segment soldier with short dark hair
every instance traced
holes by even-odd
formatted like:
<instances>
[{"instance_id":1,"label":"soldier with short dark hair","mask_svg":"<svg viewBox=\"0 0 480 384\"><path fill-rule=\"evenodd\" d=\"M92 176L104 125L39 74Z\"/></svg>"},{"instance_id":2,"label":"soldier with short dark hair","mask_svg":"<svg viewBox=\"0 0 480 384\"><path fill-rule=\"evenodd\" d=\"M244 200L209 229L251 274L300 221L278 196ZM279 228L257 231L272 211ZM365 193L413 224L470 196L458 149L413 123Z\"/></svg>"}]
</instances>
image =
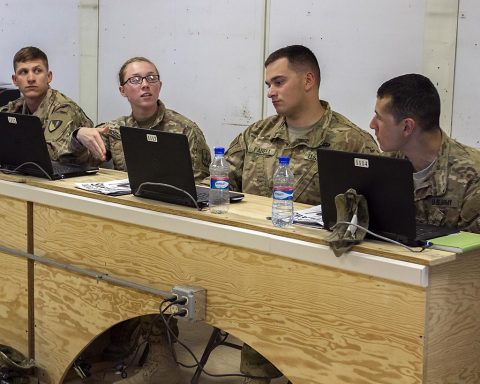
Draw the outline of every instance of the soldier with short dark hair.
<instances>
[{"instance_id":1,"label":"soldier with short dark hair","mask_svg":"<svg viewBox=\"0 0 480 384\"><path fill-rule=\"evenodd\" d=\"M381 149L389 156L408 159L413 164L414 194L416 209L416 219L418 223L440 226L457 227L462 230L480 233L480 150L462 144L451 138L440 128L440 99L437 89L427 77L417 74L406 74L387 81L378 89L374 116L369 126L374 130Z\"/></svg>"},{"instance_id":2,"label":"soldier with short dark hair","mask_svg":"<svg viewBox=\"0 0 480 384\"><path fill-rule=\"evenodd\" d=\"M112 160L114 169L126 171L126 167L121 139L119 130L120 126L143 128L182 134L187 135L195 180L200 183L203 179L209 175L209 167L211 159L210 152L202 131L194 122L173 110L167 109L159 97L162 84L158 71L153 62L143 57L135 57L126 61L122 66L118 74L120 94L128 99L132 111L130 115L120 117L107 123L101 124L94 129L82 128L74 132L68 150L77 158L76 162L93 164L97 165L105 161Z\"/></svg>"},{"instance_id":3,"label":"soldier with short dark hair","mask_svg":"<svg viewBox=\"0 0 480 384\"><path fill-rule=\"evenodd\" d=\"M13 61L14 74L12 76L12 80L23 96L0 108L2 112L18 113L35 115L41 120L51 160L58 160L69 141L71 133L79 127L92 127L93 123L79 106L72 100L58 91L49 87L52 80L52 72L49 68L48 59L43 51L35 47L24 47L15 54Z\"/></svg>"},{"instance_id":4,"label":"soldier with short dark hair","mask_svg":"<svg viewBox=\"0 0 480 384\"><path fill-rule=\"evenodd\" d=\"M320 71L318 61L311 50L301 45L295 45L282 48L270 54L265 63L268 96L278 114L254 123L233 140L225 156L231 165L230 182L234 190L265 196L272 196L273 175L279 156L289 156L295 178L294 201L315 205L320 203L319 183L316 154L317 147L326 147L337 150L367 153L378 153L378 147L371 135L357 126L345 117L331 109L329 103L319 99Z\"/></svg>"},{"instance_id":5,"label":"soldier with short dark hair","mask_svg":"<svg viewBox=\"0 0 480 384\"><path fill-rule=\"evenodd\" d=\"M357 126L345 117L331 109L329 103L319 98L320 72L318 61L311 50L301 45L291 45L272 52L265 62L267 93L278 114L252 124L232 142L225 156L230 164L230 183L234 190L265 196L271 196L273 183L273 175L279 156L289 156L295 179L294 188L294 201L315 205L320 203L320 192L316 152L318 147L326 147L337 150L374 154L378 153L378 147L371 135ZM269 384L270 378L282 375L269 361L248 345L244 344L241 357L241 372L258 378L246 378L244 383Z\"/></svg>"}]
</instances>

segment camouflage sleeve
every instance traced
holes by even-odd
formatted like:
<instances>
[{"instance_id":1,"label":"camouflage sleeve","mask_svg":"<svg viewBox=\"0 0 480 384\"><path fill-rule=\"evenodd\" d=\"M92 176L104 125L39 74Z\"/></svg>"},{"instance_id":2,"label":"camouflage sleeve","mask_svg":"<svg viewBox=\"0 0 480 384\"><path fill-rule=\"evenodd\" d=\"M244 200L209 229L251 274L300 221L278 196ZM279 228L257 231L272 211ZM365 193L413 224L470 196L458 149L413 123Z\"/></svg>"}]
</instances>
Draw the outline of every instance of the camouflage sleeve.
<instances>
[{"instance_id":1,"label":"camouflage sleeve","mask_svg":"<svg viewBox=\"0 0 480 384\"><path fill-rule=\"evenodd\" d=\"M367 132L360 129L360 132L349 137L348 132L346 136L346 141L351 147L350 151L355 152L369 154L379 154L380 152L377 144L371 135Z\"/></svg>"},{"instance_id":2,"label":"camouflage sleeve","mask_svg":"<svg viewBox=\"0 0 480 384\"><path fill-rule=\"evenodd\" d=\"M98 166L103 163L103 161L95 157L78 141L76 137L77 128L71 132L67 145L67 148L61 155L59 159L62 162L70 163L75 164L87 164L93 166ZM103 134L102 136L107 152L107 157L106 161L109 161L111 157L111 153L109 147L109 142L107 138ZM101 124L97 127L105 126L107 124ZM85 128L93 128L92 126L88 126Z\"/></svg>"},{"instance_id":3,"label":"camouflage sleeve","mask_svg":"<svg viewBox=\"0 0 480 384\"><path fill-rule=\"evenodd\" d=\"M199 184L207 177L209 176L209 168L211 160L211 156L210 151L203 134L199 127L195 124L193 128L187 134L189 144L189 148L192 161L192 165L194 174L195 182Z\"/></svg>"},{"instance_id":4,"label":"camouflage sleeve","mask_svg":"<svg viewBox=\"0 0 480 384\"><path fill-rule=\"evenodd\" d=\"M230 183L230 187L232 190L242 192L242 179L243 169L246 147L244 139L245 135L245 131L236 137L231 143L225 155L225 157L228 162L230 166L229 178Z\"/></svg>"},{"instance_id":5,"label":"camouflage sleeve","mask_svg":"<svg viewBox=\"0 0 480 384\"><path fill-rule=\"evenodd\" d=\"M69 104L62 104L53 110L48 116L44 123L44 128L46 139L50 154L52 159L55 160L67 153L71 136L76 129L83 126L88 127L92 127L93 125L92 121L88 118L82 110Z\"/></svg>"},{"instance_id":6,"label":"camouflage sleeve","mask_svg":"<svg viewBox=\"0 0 480 384\"><path fill-rule=\"evenodd\" d=\"M460 214L461 222L460 220L459 225L460 229L471 232L480 233L480 180L475 181L468 189L464 199Z\"/></svg>"}]
</instances>

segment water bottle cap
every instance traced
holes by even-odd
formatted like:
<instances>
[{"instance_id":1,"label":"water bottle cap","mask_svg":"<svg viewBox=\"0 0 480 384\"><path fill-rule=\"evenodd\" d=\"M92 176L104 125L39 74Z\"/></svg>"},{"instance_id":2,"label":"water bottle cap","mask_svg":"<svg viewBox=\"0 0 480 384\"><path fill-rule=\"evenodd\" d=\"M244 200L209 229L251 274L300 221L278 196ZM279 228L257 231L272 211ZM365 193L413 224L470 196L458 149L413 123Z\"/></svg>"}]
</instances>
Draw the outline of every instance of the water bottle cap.
<instances>
[{"instance_id":1,"label":"water bottle cap","mask_svg":"<svg viewBox=\"0 0 480 384\"><path fill-rule=\"evenodd\" d=\"M224 147L214 147L214 153L215 155L220 154L222 154L223 155L225 151Z\"/></svg>"},{"instance_id":2,"label":"water bottle cap","mask_svg":"<svg viewBox=\"0 0 480 384\"><path fill-rule=\"evenodd\" d=\"M279 164L286 164L288 165L290 161L290 158L287 156L281 156L277 158L279 159L278 160Z\"/></svg>"}]
</instances>

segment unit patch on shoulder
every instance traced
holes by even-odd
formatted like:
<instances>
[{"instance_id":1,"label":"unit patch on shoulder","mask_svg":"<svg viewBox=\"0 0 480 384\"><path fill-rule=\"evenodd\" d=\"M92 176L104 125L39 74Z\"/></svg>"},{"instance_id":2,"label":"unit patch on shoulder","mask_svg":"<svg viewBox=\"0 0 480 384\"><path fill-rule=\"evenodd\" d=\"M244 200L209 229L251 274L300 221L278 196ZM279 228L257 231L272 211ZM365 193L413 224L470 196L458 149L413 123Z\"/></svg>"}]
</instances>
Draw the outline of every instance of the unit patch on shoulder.
<instances>
[{"instance_id":1,"label":"unit patch on shoulder","mask_svg":"<svg viewBox=\"0 0 480 384\"><path fill-rule=\"evenodd\" d=\"M51 132L55 131L57 129L62 125L63 121L61 120L51 120L48 125L48 131Z\"/></svg>"}]
</instances>

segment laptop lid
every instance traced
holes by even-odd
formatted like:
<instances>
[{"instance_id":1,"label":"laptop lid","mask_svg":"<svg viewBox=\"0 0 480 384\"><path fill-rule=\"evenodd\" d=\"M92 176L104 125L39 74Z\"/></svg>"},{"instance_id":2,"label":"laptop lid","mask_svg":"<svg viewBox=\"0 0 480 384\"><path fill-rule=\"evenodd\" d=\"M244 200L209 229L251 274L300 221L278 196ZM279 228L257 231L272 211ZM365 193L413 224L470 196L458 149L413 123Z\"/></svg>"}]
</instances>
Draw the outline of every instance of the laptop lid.
<instances>
[{"instance_id":1,"label":"laptop lid","mask_svg":"<svg viewBox=\"0 0 480 384\"><path fill-rule=\"evenodd\" d=\"M196 206L186 192L196 201L198 200L196 190L187 136L181 134L121 126L120 131L130 186L133 194L139 196L181 205Z\"/></svg>"},{"instance_id":2,"label":"laptop lid","mask_svg":"<svg viewBox=\"0 0 480 384\"><path fill-rule=\"evenodd\" d=\"M417 226L415 218L414 190L412 173L414 168L407 159L399 159L375 155L370 155L338 151L321 148L317 150L317 156L323 217L326 229L331 229L336 222L336 208L334 200L336 195L344 193L350 188L365 196L368 204L369 216L369 230L389 238L408 244L417 244L420 239L417 235ZM456 231L455 229L442 227L433 227L436 232L427 234L425 240L437 236Z\"/></svg>"},{"instance_id":3,"label":"laptop lid","mask_svg":"<svg viewBox=\"0 0 480 384\"><path fill-rule=\"evenodd\" d=\"M3 112L0 112L0 163L1 167L11 170L15 170L21 173L41 177L55 179L77 176L94 173L98 171L97 167L58 164L60 163L51 161L41 122L37 116Z\"/></svg>"}]
</instances>

